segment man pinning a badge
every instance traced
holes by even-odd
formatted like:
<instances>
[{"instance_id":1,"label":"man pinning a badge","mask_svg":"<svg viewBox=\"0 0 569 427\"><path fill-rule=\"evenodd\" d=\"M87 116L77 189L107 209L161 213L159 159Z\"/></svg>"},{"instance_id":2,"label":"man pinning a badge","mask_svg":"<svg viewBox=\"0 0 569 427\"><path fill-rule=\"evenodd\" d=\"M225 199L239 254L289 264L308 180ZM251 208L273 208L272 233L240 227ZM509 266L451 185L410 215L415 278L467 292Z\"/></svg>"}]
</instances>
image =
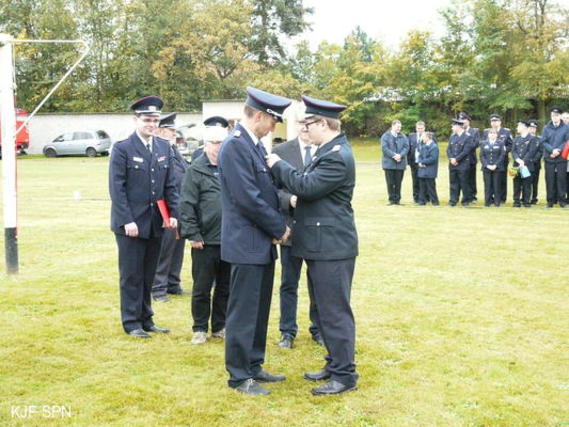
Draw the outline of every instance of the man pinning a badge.
<instances>
[{"instance_id":1,"label":"man pinning a badge","mask_svg":"<svg viewBox=\"0 0 569 427\"><path fill-rule=\"evenodd\" d=\"M119 261L121 314L122 324L126 333L137 338L150 338L149 332L168 333L169 330L156 326L153 321L153 312L151 306L151 290L160 250L160 245L163 228L177 229L177 215L178 195L175 178L172 172L173 163L172 152L168 142L153 136L159 123L160 111L164 102L157 96L148 96L133 103L130 108L135 112L134 122L135 131L128 139L115 143L112 150L109 171L109 188L111 200L111 230L115 233L118 249ZM158 200L164 200L169 208L170 214L169 221L165 223L157 205Z\"/></svg>"},{"instance_id":2,"label":"man pinning a badge","mask_svg":"<svg viewBox=\"0 0 569 427\"><path fill-rule=\"evenodd\" d=\"M355 322L350 303L351 287L358 247L358 240L351 203L355 184L355 164L351 147L341 129L339 114L347 107L340 105L303 96L307 116L304 123L309 140L319 147L312 161L303 172L299 172L275 154L269 155L267 162L274 177L297 198L293 222L292 255L305 259L308 269L309 282L318 312L318 326L328 353L325 366L319 371L305 373L304 378L311 381L328 381L322 385L311 390L314 395L333 395L355 390L358 377L354 360L355 354Z\"/></svg>"},{"instance_id":3,"label":"man pinning a badge","mask_svg":"<svg viewBox=\"0 0 569 427\"><path fill-rule=\"evenodd\" d=\"M282 114L292 101L254 88L247 88L248 95L244 108L244 119L223 143L218 162L220 172L222 203L221 259L231 264L229 301L227 307L225 361L230 376L228 383L231 388L248 395L266 395L270 392L258 383L284 382L285 376L270 374L262 368L265 357L267 330L274 276L274 268L277 257L276 244L288 239L290 230L279 210L279 201L277 191L265 162L267 154L261 139L274 130L277 122L282 122Z\"/></svg>"}]
</instances>

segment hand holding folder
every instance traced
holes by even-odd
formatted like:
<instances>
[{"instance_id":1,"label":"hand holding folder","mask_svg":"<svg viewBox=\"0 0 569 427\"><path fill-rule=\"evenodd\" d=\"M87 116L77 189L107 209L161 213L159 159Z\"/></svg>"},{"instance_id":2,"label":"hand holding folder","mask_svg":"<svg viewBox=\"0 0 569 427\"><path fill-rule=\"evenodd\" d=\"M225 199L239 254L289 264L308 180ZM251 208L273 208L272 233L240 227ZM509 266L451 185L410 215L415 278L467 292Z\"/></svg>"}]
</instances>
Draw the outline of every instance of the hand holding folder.
<instances>
[{"instance_id":1,"label":"hand holding folder","mask_svg":"<svg viewBox=\"0 0 569 427\"><path fill-rule=\"evenodd\" d=\"M177 223L176 225L172 225L171 223L171 219L169 209L165 200L158 200L157 205L161 214L165 228L170 229L176 229L176 238L178 241L180 237L177 229Z\"/></svg>"}]
</instances>

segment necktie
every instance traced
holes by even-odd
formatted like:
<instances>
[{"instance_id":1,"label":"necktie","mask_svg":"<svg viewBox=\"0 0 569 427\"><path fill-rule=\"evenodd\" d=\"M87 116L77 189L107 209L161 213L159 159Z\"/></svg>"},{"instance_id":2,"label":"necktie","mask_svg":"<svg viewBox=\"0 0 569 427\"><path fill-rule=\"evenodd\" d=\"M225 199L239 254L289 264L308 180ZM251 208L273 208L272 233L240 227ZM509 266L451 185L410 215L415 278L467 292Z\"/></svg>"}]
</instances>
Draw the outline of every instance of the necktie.
<instances>
[{"instance_id":1,"label":"necktie","mask_svg":"<svg viewBox=\"0 0 569 427\"><path fill-rule=\"evenodd\" d=\"M260 140L257 145L257 147L263 158L264 159L266 158L267 154L267 153L263 144Z\"/></svg>"},{"instance_id":2,"label":"necktie","mask_svg":"<svg viewBox=\"0 0 569 427\"><path fill-rule=\"evenodd\" d=\"M311 148L310 146L305 146L304 167L308 166L311 162L312 161Z\"/></svg>"},{"instance_id":3,"label":"necktie","mask_svg":"<svg viewBox=\"0 0 569 427\"><path fill-rule=\"evenodd\" d=\"M146 147L149 152L151 151L150 144L151 143L146 143Z\"/></svg>"}]
</instances>

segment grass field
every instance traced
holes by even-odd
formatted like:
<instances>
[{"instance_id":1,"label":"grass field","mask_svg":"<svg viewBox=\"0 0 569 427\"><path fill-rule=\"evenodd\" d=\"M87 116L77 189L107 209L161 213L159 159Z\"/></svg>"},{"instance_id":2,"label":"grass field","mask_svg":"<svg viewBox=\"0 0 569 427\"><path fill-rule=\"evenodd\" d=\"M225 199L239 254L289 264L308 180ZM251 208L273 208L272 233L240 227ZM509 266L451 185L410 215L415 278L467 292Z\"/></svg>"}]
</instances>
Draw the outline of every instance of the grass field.
<instances>
[{"instance_id":1,"label":"grass field","mask_svg":"<svg viewBox=\"0 0 569 427\"><path fill-rule=\"evenodd\" d=\"M301 331L292 352L278 348L278 285L274 294L269 331L266 369L287 375L287 382L270 386L271 396L256 398L241 396L226 387L222 341L210 341L206 346L191 346L189 297L175 297L170 303L154 304L156 324L171 328L174 333L141 342L126 336L120 326L116 245L109 227L109 203L107 189L108 158L19 159L19 244L21 267L19 276L5 276L3 246L0 261L0 425L113 425L117 426L248 425L328 425L387 426L432 425L465 426L502 425L569 426L569 326L567 210L543 210L543 203L528 210L509 208L416 207L410 201L410 176L404 177L403 207L387 207L384 177L378 166L379 152L376 144L357 145L358 179L354 204L361 243L352 295L357 327L357 361L360 379L358 392L332 397L312 397L309 392L313 385L302 379L302 372L321 368L323 349L313 344L308 335L307 293L304 281L300 288L299 323ZM44 418L41 414L19 419L11 411L31 405L59 405L71 410L71 417ZM448 199L448 178L443 159L437 186L443 206ZM191 289L189 249L183 273L184 286ZM81 192L81 200L73 200L73 191Z\"/></svg>"}]
</instances>

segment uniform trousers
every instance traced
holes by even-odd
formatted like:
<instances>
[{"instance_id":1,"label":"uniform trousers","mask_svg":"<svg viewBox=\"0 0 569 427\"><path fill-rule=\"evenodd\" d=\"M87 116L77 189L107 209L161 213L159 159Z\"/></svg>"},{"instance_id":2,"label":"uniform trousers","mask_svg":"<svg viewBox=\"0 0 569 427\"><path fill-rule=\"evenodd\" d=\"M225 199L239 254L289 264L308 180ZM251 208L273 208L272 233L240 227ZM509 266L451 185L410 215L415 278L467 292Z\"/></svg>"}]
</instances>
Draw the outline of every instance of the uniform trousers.
<instances>
[{"instance_id":1,"label":"uniform trousers","mask_svg":"<svg viewBox=\"0 0 569 427\"><path fill-rule=\"evenodd\" d=\"M167 293L180 293L182 290L180 286L181 281L180 276L183 262L185 243L185 238L176 239L177 231L172 229L165 229L162 236L160 252L152 289L152 293L154 297L163 296Z\"/></svg>"},{"instance_id":2,"label":"uniform trousers","mask_svg":"<svg viewBox=\"0 0 569 427\"><path fill-rule=\"evenodd\" d=\"M310 280L309 284L312 288L318 312L319 328L327 350L325 370L331 374L331 379L351 387L356 384L358 377L355 368L355 323L350 304L350 296L355 263L355 258L327 261L306 260Z\"/></svg>"},{"instance_id":3,"label":"uniform trousers","mask_svg":"<svg viewBox=\"0 0 569 427\"><path fill-rule=\"evenodd\" d=\"M261 265L243 264L231 264L230 289L227 310L225 349L226 370L230 373L229 386L233 388L237 387L246 380L252 378L259 373L264 362L268 321L270 309L274 275L274 260L268 264Z\"/></svg>"},{"instance_id":4,"label":"uniform trousers","mask_svg":"<svg viewBox=\"0 0 569 427\"><path fill-rule=\"evenodd\" d=\"M467 203L471 201L470 188L468 178L469 170L450 169L449 171L450 189L450 198L449 203L452 205L456 205L459 200L462 191L462 202L463 204Z\"/></svg>"},{"instance_id":5,"label":"uniform trousers","mask_svg":"<svg viewBox=\"0 0 569 427\"><path fill-rule=\"evenodd\" d=\"M502 203L506 202L507 198L508 176L508 171L509 161L507 158L504 162L504 170L499 173L501 182L500 183L502 190L502 194L501 203ZM506 154L509 155L509 152Z\"/></svg>"},{"instance_id":6,"label":"uniform trousers","mask_svg":"<svg viewBox=\"0 0 569 427\"><path fill-rule=\"evenodd\" d=\"M419 203L419 193L420 191L418 173L418 166L415 164L410 164L411 175L412 179L412 189L413 199L415 203Z\"/></svg>"},{"instance_id":7,"label":"uniform trousers","mask_svg":"<svg viewBox=\"0 0 569 427\"><path fill-rule=\"evenodd\" d=\"M294 339L298 331L297 317L298 289L303 259L292 255L290 246L281 245L281 275L280 298L280 321L279 328L282 335L286 335ZM311 292L311 288L309 286L309 296L310 300L309 311L309 316L311 323L309 330L311 334L314 338L318 338L319 334L317 323L318 312Z\"/></svg>"},{"instance_id":8,"label":"uniform trousers","mask_svg":"<svg viewBox=\"0 0 569 427\"><path fill-rule=\"evenodd\" d=\"M518 206L522 204L525 206L530 206L530 202L532 183L532 175L526 178L522 178L519 174L513 178L513 196L514 206Z\"/></svg>"},{"instance_id":9,"label":"uniform trousers","mask_svg":"<svg viewBox=\"0 0 569 427\"><path fill-rule=\"evenodd\" d=\"M192 270L193 286L191 302L191 309L193 320L192 330L195 332L199 331L204 332L208 332L208 325L211 313L211 327L212 332L219 332L225 327L226 319L227 302L229 293L230 269L230 264L221 260L220 245L204 245L203 250L192 248L191 252L192 258ZM215 282L214 294L213 292L213 299L210 293Z\"/></svg>"},{"instance_id":10,"label":"uniform trousers","mask_svg":"<svg viewBox=\"0 0 569 427\"><path fill-rule=\"evenodd\" d=\"M560 205L566 205L567 201L566 199L567 185L567 161L563 161L561 162L545 162L545 172L547 195L547 203L552 204L559 202Z\"/></svg>"},{"instance_id":11,"label":"uniform trousers","mask_svg":"<svg viewBox=\"0 0 569 427\"><path fill-rule=\"evenodd\" d=\"M502 195L503 191L501 171L496 170L492 171L486 168L483 171L484 186L485 192L485 205L488 206L493 203L495 206L499 206L502 202Z\"/></svg>"},{"instance_id":12,"label":"uniform trousers","mask_svg":"<svg viewBox=\"0 0 569 427\"><path fill-rule=\"evenodd\" d=\"M532 174L532 183L531 202L532 204L536 204L538 200L538 191L539 179L541 168L541 161L538 161L534 163L534 171Z\"/></svg>"},{"instance_id":13,"label":"uniform trousers","mask_svg":"<svg viewBox=\"0 0 569 427\"><path fill-rule=\"evenodd\" d=\"M471 194L470 193L471 200L469 201L473 201L477 199L477 169L476 164L471 164L470 167L468 177Z\"/></svg>"},{"instance_id":14,"label":"uniform trousers","mask_svg":"<svg viewBox=\"0 0 569 427\"><path fill-rule=\"evenodd\" d=\"M434 205L439 205L439 201L437 193L436 188L435 178L418 178L419 184L419 199L418 203L422 205L430 201Z\"/></svg>"},{"instance_id":15,"label":"uniform trousers","mask_svg":"<svg viewBox=\"0 0 569 427\"><path fill-rule=\"evenodd\" d=\"M123 328L127 333L135 329L148 328L154 324L152 319L153 313L151 306L151 291L160 249L160 237L154 237L147 239L132 237L115 233L118 248L119 260L121 316Z\"/></svg>"},{"instance_id":16,"label":"uniform trousers","mask_svg":"<svg viewBox=\"0 0 569 427\"><path fill-rule=\"evenodd\" d=\"M401 186L404 173L404 169L384 169L388 193L388 199L390 203L399 203L401 199Z\"/></svg>"}]
</instances>

